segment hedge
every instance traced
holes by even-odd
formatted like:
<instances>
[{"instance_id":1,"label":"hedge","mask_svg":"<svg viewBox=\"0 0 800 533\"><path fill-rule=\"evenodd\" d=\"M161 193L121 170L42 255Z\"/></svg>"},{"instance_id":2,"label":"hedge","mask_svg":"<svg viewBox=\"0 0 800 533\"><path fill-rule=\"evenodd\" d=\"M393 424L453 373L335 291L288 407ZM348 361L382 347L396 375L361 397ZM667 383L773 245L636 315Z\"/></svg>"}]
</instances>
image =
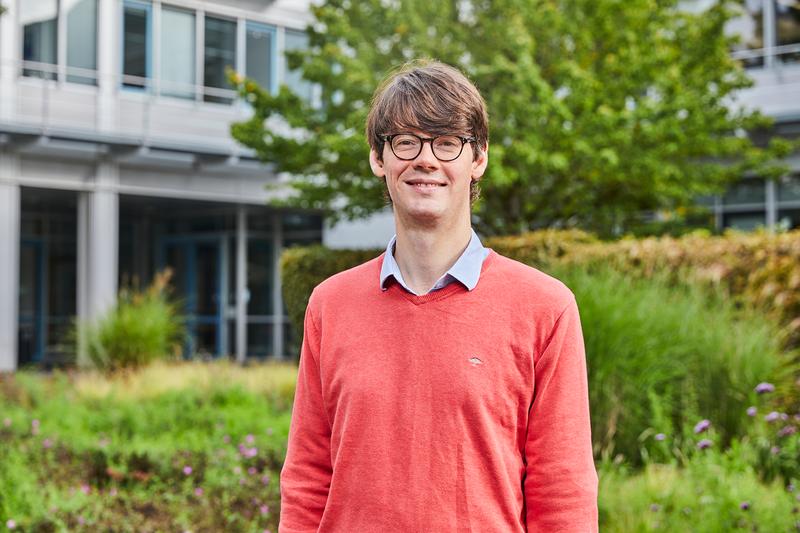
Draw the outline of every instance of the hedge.
<instances>
[{"instance_id":1,"label":"hedge","mask_svg":"<svg viewBox=\"0 0 800 533\"><path fill-rule=\"evenodd\" d=\"M610 266L626 274L646 278L666 274L677 282L695 282L723 291L738 304L766 312L784 326L786 347L800 347L800 230L778 234L729 232L721 236L713 236L700 232L676 238L670 237L635 239L631 238L610 242L603 242L591 235L577 230L544 230L518 236L487 238L483 244L504 255L544 270L561 265L580 266L591 270L599 266ZM303 314L313 287L331 275L361 263L380 254L382 250L331 250L317 246L309 248L295 248L285 251L281 262L284 296L290 319L297 332L302 330Z\"/></svg>"}]
</instances>

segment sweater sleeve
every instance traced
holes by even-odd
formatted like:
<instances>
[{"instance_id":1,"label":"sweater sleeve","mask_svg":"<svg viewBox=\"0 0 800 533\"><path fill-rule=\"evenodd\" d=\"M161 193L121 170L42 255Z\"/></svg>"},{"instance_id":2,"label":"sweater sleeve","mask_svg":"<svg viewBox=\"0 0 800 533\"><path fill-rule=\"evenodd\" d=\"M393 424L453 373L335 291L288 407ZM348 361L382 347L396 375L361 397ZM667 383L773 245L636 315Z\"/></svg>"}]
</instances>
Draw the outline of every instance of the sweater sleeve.
<instances>
[{"instance_id":1,"label":"sweater sleeve","mask_svg":"<svg viewBox=\"0 0 800 533\"><path fill-rule=\"evenodd\" d=\"M531 533L546 532L595 533L598 529L597 492L598 482L592 452L585 351L576 301L572 298L557 320L549 338L534 365L534 396L529 414L525 450L525 476L523 487L526 509L527 531Z\"/></svg>"},{"instance_id":2,"label":"sweater sleeve","mask_svg":"<svg viewBox=\"0 0 800 533\"><path fill-rule=\"evenodd\" d=\"M330 445L331 441L331 428L324 408L319 363L320 338L312 316L310 303L305 315L303 339L285 462L280 477L281 506L279 528L279 533L308 533L317 531L327 502L332 473Z\"/></svg>"}]
</instances>

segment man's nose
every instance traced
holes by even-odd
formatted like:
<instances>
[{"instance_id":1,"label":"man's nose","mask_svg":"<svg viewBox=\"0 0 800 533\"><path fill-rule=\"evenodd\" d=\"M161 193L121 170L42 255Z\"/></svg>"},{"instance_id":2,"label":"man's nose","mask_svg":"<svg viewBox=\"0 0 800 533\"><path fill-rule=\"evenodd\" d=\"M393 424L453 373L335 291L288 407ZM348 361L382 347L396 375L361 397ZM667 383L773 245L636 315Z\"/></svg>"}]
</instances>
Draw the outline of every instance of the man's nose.
<instances>
[{"instance_id":1,"label":"man's nose","mask_svg":"<svg viewBox=\"0 0 800 533\"><path fill-rule=\"evenodd\" d=\"M438 159L433 155L432 141L428 141L422 143L422 148L418 156L415 158L414 163L416 165L428 167L436 166L438 163Z\"/></svg>"}]
</instances>

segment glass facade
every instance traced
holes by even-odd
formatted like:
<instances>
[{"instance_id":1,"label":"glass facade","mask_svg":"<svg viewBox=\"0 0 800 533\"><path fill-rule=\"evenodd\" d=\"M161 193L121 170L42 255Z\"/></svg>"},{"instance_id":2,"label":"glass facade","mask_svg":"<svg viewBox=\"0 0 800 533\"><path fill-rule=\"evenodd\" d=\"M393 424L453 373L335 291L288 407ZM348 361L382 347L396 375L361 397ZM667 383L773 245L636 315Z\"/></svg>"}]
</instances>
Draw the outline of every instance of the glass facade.
<instances>
[{"instance_id":1,"label":"glass facade","mask_svg":"<svg viewBox=\"0 0 800 533\"><path fill-rule=\"evenodd\" d=\"M210 357L230 356L236 353L237 257L237 212L235 206L196 201L152 198L123 195L120 199L119 286L144 286L157 273L168 267L172 270L172 296L178 301L187 320L190 338L184 347L185 356ZM246 353L252 357L269 357L275 355L275 331L284 331L284 355L296 355L290 341L298 337L290 330L285 308L275 311L275 275L277 236L281 236L282 246L320 243L322 239L322 217L316 214L288 213L278 217L275 211L266 207L247 206L246 323L247 338Z\"/></svg>"},{"instance_id":2,"label":"glass facade","mask_svg":"<svg viewBox=\"0 0 800 533\"><path fill-rule=\"evenodd\" d=\"M797 45L800 47L800 0L775 0L776 36L778 46ZM800 49L780 54L781 60L785 62L796 62L800 61Z\"/></svg>"},{"instance_id":3,"label":"glass facade","mask_svg":"<svg viewBox=\"0 0 800 533\"><path fill-rule=\"evenodd\" d=\"M23 51L23 61L41 63L41 66L32 65L26 66L23 70L23 76L39 77L47 79L57 79L56 69L58 53L58 18L59 6L57 0L27 0L19 4L20 23L22 27Z\"/></svg>"},{"instance_id":4,"label":"glass facade","mask_svg":"<svg viewBox=\"0 0 800 533\"><path fill-rule=\"evenodd\" d=\"M89 73L71 70L76 69L91 71L97 71L97 0L67 0L67 64L68 70L66 79L70 82L92 85L97 85L97 78Z\"/></svg>"},{"instance_id":5,"label":"glass facade","mask_svg":"<svg viewBox=\"0 0 800 533\"><path fill-rule=\"evenodd\" d=\"M150 4L126 0L123 12L123 40L122 69L123 77L122 86L132 88L143 88L147 86L151 73L151 41L152 21Z\"/></svg>"},{"instance_id":6,"label":"glass facade","mask_svg":"<svg viewBox=\"0 0 800 533\"><path fill-rule=\"evenodd\" d=\"M63 363L74 359L74 351L68 341L73 318L77 311L77 193L39 189L23 188L21 196L21 225L20 244L18 352L19 364L37 363L47 365Z\"/></svg>"},{"instance_id":7,"label":"glass facade","mask_svg":"<svg viewBox=\"0 0 800 533\"><path fill-rule=\"evenodd\" d=\"M274 90L275 77L273 72L274 66L273 52L275 48L275 28L266 25L248 22L246 30L246 63L245 70L246 76L254 80L263 88L268 91Z\"/></svg>"},{"instance_id":8,"label":"glass facade","mask_svg":"<svg viewBox=\"0 0 800 533\"><path fill-rule=\"evenodd\" d=\"M740 53L743 64L747 67L756 67L763 66L764 62L763 54L759 52L748 54L750 50L759 51L764 48L764 12L761 0L748 0L737 6L738 15L731 19L726 27L726 33L739 36L740 40L733 48L734 53Z\"/></svg>"},{"instance_id":9,"label":"glass facade","mask_svg":"<svg viewBox=\"0 0 800 533\"><path fill-rule=\"evenodd\" d=\"M164 6L162 10L161 30L160 77L160 94L184 98L195 98L195 62L196 54L195 50L196 30L195 16L193 12L171 8Z\"/></svg>"},{"instance_id":10,"label":"glass facade","mask_svg":"<svg viewBox=\"0 0 800 533\"><path fill-rule=\"evenodd\" d=\"M223 89L233 89L227 81L226 68L236 69L236 21L206 16L205 21L204 75L204 86L208 88ZM208 102L225 103L232 103L232 98L223 96L216 92L211 94L207 92L204 96L204 100Z\"/></svg>"}]
</instances>

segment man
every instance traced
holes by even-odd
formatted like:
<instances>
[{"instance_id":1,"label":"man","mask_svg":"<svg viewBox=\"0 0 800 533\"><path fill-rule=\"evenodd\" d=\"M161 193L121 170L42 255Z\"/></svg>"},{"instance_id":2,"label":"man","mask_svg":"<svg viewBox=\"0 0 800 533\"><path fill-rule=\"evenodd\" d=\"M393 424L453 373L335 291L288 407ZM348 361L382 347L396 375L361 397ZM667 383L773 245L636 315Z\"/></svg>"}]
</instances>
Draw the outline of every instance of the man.
<instances>
[{"instance_id":1,"label":"man","mask_svg":"<svg viewBox=\"0 0 800 533\"><path fill-rule=\"evenodd\" d=\"M285 465L281 474L281 533L316 532L591 532L597 529L597 477L592 457L585 357L577 307L572 293L559 281L483 247L470 222L471 197L488 164L488 120L484 102L476 88L458 70L438 62L414 62L393 73L376 91L366 126L372 171L385 182L396 222L396 234L382 256L326 280L315 289L307 307L299 373Z\"/></svg>"}]
</instances>

